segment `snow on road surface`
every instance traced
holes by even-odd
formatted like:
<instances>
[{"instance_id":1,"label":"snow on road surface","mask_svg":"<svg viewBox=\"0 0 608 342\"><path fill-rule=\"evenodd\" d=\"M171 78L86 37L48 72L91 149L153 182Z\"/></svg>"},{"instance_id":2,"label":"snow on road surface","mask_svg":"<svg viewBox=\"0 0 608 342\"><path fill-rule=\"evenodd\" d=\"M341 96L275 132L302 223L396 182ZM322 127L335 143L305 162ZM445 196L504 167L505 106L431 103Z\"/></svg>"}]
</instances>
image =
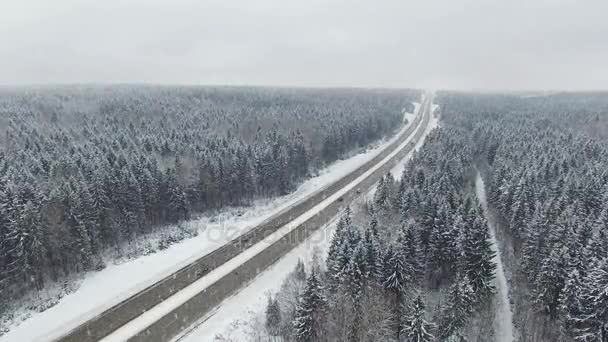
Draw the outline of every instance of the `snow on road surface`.
<instances>
[{"instance_id":1,"label":"snow on road surface","mask_svg":"<svg viewBox=\"0 0 608 342\"><path fill-rule=\"evenodd\" d=\"M505 276L504 269L497 243L494 225L488 216L488 209L484 182L480 174L477 172L475 184L476 193L485 216L488 221L490 234L494 251L497 253L494 261L497 265L496 274L496 286L498 291L497 296L497 310L494 322L495 337L497 342L510 342L514 341L514 333L512 312L510 305L508 284Z\"/></svg>"},{"instance_id":2,"label":"snow on road surface","mask_svg":"<svg viewBox=\"0 0 608 342\"><path fill-rule=\"evenodd\" d=\"M252 281L237 293L224 301L220 306L189 329L185 331L183 335L177 337L174 341L187 342L213 341L216 336L222 336L232 341L247 341L251 339L250 330L256 328L248 326L256 316L263 314L268 295L275 295L278 291L284 278L295 266L298 259L302 259L306 264L310 262L315 254L320 253L322 258L325 257L335 226L335 220L322 227L303 243L288 253L265 271L261 273ZM431 118L424 134L416 145L415 149L421 147L428 133L437 125L437 118ZM404 163L411 158L413 152L409 152L401 162ZM369 197L376 188L372 188L365 196ZM416 106L417 113L420 106Z\"/></svg>"},{"instance_id":3,"label":"snow on road surface","mask_svg":"<svg viewBox=\"0 0 608 342\"><path fill-rule=\"evenodd\" d=\"M17 326L13 326L9 332L0 337L1 342L47 341L75 327L182 268L201 257L220 247L229 241L245 233L268 218L336 181L373 158L394 141L405 130L410 126L412 121L409 113L403 113L408 121L397 134L370 147L366 150L349 158L337 161L321 171L318 175L305 181L296 191L285 196L257 201L251 207L239 208L230 208L217 214L198 218L182 224L197 229L200 235L171 246L167 249L117 265L110 263L104 270L87 274L77 290L66 296L56 305L43 312L34 314Z\"/></svg>"}]
</instances>

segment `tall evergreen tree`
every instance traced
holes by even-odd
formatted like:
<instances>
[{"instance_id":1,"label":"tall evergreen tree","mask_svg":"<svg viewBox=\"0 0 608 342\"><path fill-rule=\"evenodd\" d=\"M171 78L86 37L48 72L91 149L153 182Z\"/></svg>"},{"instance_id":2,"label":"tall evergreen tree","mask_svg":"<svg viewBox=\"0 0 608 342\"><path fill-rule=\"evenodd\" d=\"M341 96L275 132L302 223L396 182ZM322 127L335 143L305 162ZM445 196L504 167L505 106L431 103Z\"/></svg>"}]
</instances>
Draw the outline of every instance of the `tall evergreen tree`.
<instances>
[{"instance_id":1,"label":"tall evergreen tree","mask_svg":"<svg viewBox=\"0 0 608 342\"><path fill-rule=\"evenodd\" d=\"M306 286L300 298L296 313L296 317L294 323L296 341L301 342L311 342L324 341L328 337L324 334L325 328L325 320L327 309L327 300L323 292L323 288L315 271L312 271L306 282Z\"/></svg>"},{"instance_id":2,"label":"tall evergreen tree","mask_svg":"<svg viewBox=\"0 0 608 342\"><path fill-rule=\"evenodd\" d=\"M281 313L279 304L276 298L269 297L266 309L266 323L265 321L266 328L270 336L277 336L280 334L281 324Z\"/></svg>"},{"instance_id":3,"label":"tall evergreen tree","mask_svg":"<svg viewBox=\"0 0 608 342\"><path fill-rule=\"evenodd\" d=\"M368 277L372 280L376 280L376 283L381 277L382 264L380 257L381 257L381 253L378 245L377 238L374 234L372 228L368 227L365 232L364 237L365 250L366 254L366 262L368 269Z\"/></svg>"},{"instance_id":4,"label":"tall evergreen tree","mask_svg":"<svg viewBox=\"0 0 608 342\"><path fill-rule=\"evenodd\" d=\"M429 342L434 340L435 338L432 332L435 328L434 324L428 322L425 318L425 306L421 296L419 294L407 308L407 313L403 320L401 328L401 334L406 342Z\"/></svg>"},{"instance_id":5,"label":"tall evergreen tree","mask_svg":"<svg viewBox=\"0 0 608 342\"><path fill-rule=\"evenodd\" d=\"M447 339L453 337L461 336L463 329L467 323L474 309L474 304L476 301L473 290L466 275L457 277L455 281L450 287L447 301L446 302L441 311L441 317L439 329L439 336L443 339Z\"/></svg>"},{"instance_id":6,"label":"tall evergreen tree","mask_svg":"<svg viewBox=\"0 0 608 342\"><path fill-rule=\"evenodd\" d=\"M543 309L543 310L553 318L557 318L559 305L559 300L565 285L566 276L562 273L567 264L565 257L567 252L564 247L552 250L549 256L544 261L541 267L541 270L537 277L535 285L536 293L536 301Z\"/></svg>"},{"instance_id":7,"label":"tall evergreen tree","mask_svg":"<svg viewBox=\"0 0 608 342\"><path fill-rule=\"evenodd\" d=\"M588 278L588 284L583 289L581 298L585 301L581 311L578 316L568 316L575 327L573 333L576 341L587 342L604 342L608 341L608 260L604 259L597 268L592 271Z\"/></svg>"},{"instance_id":8,"label":"tall evergreen tree","mask_svg":"<svg viewBox=\"0 0 608 342\"><path fill-rule=\"evenodd\" d=\"M493 279L494 281L496 266L494 259L496 252L492 249L487 222L479 218L474 221L472 225L465 228L463 243L463 248L465 268L465 272L470 282L475 293L481 297L488 295L493 292L494 288Z\"/></svg>"}]
</instances>

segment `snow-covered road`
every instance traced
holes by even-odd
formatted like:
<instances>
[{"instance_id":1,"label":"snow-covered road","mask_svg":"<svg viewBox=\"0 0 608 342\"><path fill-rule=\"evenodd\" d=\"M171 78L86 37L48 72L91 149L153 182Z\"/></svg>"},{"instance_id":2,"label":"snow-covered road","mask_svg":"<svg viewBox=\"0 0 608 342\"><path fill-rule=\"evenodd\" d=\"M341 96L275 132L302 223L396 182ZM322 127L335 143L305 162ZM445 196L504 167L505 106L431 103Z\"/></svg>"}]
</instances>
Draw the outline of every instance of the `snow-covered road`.
<instances>
[{"instance_id":1,"label":"snow-covered road","mask_svg":"<svg viewBox=\"0 0 608 342\"><path fill-rule=\"evenodd\" d=\"M501 257L496 237L494 224L488 214L488 208L485 190L485 185L479 171L476 176L475 186L477 196L485 216L488 221L489 229L493 248L496 253L494 260L497 265L496 273L497 301L496 314L494 322L495 338L497 342L514 342L513 316L510 304L508 283L506 279Z\"/></svg>"}]
</instances>

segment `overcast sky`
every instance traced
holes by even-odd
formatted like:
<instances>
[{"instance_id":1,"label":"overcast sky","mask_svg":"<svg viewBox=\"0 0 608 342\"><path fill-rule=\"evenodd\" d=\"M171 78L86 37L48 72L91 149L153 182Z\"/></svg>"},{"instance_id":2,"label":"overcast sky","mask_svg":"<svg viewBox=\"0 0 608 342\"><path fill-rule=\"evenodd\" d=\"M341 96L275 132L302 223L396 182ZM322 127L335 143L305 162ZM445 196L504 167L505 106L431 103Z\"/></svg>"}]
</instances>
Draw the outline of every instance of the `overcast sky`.
<instances>
[{"instance_id":1,"label":"overcast sky","mask_svg":"<svg viewBox=\"0 0 608 342\"><path fill-rule=\"evenodd\" d=\"M0 84L79 83L142 83L393 87L420 87L440 89L608 89L608 0L602 0L218 0L0 0Z\"/></svg>"}]
</instances>

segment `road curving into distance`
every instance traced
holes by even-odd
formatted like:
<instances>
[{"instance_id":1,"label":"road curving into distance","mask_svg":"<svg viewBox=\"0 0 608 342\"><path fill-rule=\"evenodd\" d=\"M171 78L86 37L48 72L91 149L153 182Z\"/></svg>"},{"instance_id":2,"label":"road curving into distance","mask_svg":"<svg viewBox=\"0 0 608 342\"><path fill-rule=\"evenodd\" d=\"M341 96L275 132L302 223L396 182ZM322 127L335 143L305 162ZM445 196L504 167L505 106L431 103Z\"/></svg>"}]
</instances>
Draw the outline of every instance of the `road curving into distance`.
<instances>
[{"instance_id":1,"label":"road curving into distance","mask_svg":"<svg viewBox=\"0 0 608 342\"><path fill-rule=\"evenodd\" d=\"M424 133L429 121L432 109L432 94L427 94L416 116L407 129L401 132L399 137L376 156L344 177L306 198L283 210L254 228L214 251L206 255L138 293L128 298L84 323L68 331L60 337L51 340L58 342L90 342L102 340L105 336L107 341L168 341L193 324L265 269L307 238L313 232L337 215L342 207L359 195L359 189L368 189L410 152ZM229 273L213 281L201 291L186 300L182 300L178 306L164 310L150 321L138 324L133 324L141 315L153 316L153 311L162 304L179 295L207 275L211 277L213 272L252 247L259 248L259 243L264 242L274 233L299 218L301 222L278 240L264 246L262 250L236 267ZM300 217L307 213L308 217L302 221ZM321 203L327 204L323 208L317 209ZM314 215L308 212L315 208ZM129 324L139 327L133 329ZM141 330L141 324L146 326Z\"/></svg>"}]
</instances>

